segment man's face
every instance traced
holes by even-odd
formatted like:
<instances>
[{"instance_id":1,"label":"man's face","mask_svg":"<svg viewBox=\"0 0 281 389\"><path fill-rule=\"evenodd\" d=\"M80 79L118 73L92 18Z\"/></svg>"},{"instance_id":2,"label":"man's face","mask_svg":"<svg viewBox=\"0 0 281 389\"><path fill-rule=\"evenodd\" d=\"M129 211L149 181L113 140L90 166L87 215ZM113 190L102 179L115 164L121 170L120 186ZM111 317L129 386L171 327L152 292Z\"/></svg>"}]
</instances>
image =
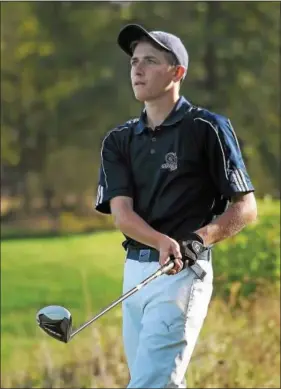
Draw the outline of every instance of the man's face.
<instances>
[{"instance_id":1,"label":"man's face","mask_svg":"<svg viewBox=\"0 0 281 389\"><path fill-rule=\"evenodd\" d=\"M153 100L162 96L175 85L174 79L176 70L176 67L169 64L165 52L158 50L149 43L147 42L141 42L137 44L131 59L131 80L133 89L136 99L142 102Z\"/></svg>"}]
</instances>

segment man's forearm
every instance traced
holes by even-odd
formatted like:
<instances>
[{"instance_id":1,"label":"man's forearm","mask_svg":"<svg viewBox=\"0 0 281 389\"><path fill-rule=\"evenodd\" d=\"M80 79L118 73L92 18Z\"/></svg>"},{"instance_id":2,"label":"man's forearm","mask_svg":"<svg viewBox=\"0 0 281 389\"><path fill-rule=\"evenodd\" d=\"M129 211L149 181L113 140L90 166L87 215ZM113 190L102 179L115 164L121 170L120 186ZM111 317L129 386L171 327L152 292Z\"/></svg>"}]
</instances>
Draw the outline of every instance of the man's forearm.
<instances>
[{"instance_id":1,"label":"man's forearm","mask_svg":"<svg viewBox=\"0 0 281 389\"><path fill-rule=\"evenodd\" d=\"M243 229L247 225L252 222L256 220L257 212L256 203L252 193L248 195L246 195L243 199L239 199L230 205L230 207L221 215L215 220L209 224L199 229L195 232L199 234L203 239L205 246L208 246L219 242L225 239L235 235Z\"/></svg>"},{"instance_id":2,"label":"man's forearm","mask_svg":"<svg viewBox=\"0 0 281 389\"><path fill-rule=\"evenodd\" d=\"M115 224L118 229L123 233L129 237L137 241L146 245L157 249L159 239L164 235L154 229L148 224L136 213L132 210L127 210L122 216L115 220Z\"/></svg>"}]
</instances>

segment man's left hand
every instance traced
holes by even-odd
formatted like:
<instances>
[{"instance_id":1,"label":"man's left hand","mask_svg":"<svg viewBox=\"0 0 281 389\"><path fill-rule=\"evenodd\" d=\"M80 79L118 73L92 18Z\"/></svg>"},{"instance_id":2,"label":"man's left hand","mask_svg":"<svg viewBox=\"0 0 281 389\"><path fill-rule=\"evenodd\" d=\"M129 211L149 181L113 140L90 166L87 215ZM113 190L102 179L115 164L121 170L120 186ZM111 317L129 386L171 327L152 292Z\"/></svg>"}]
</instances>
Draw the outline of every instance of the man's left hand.
<instances>
[{"instance_id":1,"label":"man's left hand","mask_svg":"<svg viewBox=\"0 0 281 389\"><path fill-rule=\"evenodd\" d=\"M204 245L204 242L202 238L197 234L193 232L189 233L186 240L182 240L179 242L182 255L182 261L188 261L188 266L192 266L197 260L199 256L206 248Z\"/></svg>"}]
</instances>

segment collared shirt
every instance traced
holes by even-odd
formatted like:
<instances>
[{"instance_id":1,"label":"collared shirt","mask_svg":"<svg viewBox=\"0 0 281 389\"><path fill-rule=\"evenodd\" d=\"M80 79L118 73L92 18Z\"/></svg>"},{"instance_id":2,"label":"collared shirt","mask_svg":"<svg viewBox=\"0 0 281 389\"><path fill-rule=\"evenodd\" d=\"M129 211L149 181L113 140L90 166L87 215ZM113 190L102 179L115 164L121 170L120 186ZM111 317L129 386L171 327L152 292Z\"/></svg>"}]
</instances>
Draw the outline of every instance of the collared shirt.
<instances>
[{"instance_id":1,"label":"collared shirt","mask_svg":"<svg viewBox=\"0 0 281 389\"><path fill-rule=\"evenodd\" d=\"M193 105L181 96L174 108L162 124L153 130L146 125L146 114L144 110L139 118L125 123L106 134L102 144L100 174L95 209L100 212L110 214L110 200L117 196L127 196L133 199L134 211L156 230L177 240L184 239L187 232L193 231L207 224L225 210L231 197L237 193L247 193L254 190L245 166L237 138L229 119ZM125 247L128 243L139 244L126 236Z\"/></svg>"}]
</instances>

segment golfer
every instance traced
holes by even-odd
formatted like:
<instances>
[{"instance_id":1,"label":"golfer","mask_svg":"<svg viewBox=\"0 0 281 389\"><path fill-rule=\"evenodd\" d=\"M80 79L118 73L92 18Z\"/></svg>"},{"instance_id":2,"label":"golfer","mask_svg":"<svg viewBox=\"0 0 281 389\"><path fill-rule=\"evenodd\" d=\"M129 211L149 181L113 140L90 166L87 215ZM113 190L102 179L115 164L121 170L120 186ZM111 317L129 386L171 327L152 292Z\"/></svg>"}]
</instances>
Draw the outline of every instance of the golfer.
<instances>
[{"instance_id":1,"label":"golfer","mask_svg":"<svg viewBox=\"0 0 281 389\"><path fill-rule=\"evenodd\" d=\"M213 287L212 245L236 234L257 218L257 210L253 187L245 166L234 130L228 118L195 106L180 94L180 88L188 70L188 54L181 40L172 34L160 31L149 32L139 25L132 24L124 27L118 35L118 44L130 58L132 87L136 99L145 105L139 117L117 127L107 133L103 140L101 152L101 164L96 203L96 211L113 215L116 227L125 235L124 247L126 251L123 286L124 293L150 275L171 258L175 260L175 265L168 275L162 275L123 303L123 339L130 375L129 388L186 388L185 374L208 309ZM235 266L235 257L227 259L231 266Z\"/></svg>"}]
</instances>

